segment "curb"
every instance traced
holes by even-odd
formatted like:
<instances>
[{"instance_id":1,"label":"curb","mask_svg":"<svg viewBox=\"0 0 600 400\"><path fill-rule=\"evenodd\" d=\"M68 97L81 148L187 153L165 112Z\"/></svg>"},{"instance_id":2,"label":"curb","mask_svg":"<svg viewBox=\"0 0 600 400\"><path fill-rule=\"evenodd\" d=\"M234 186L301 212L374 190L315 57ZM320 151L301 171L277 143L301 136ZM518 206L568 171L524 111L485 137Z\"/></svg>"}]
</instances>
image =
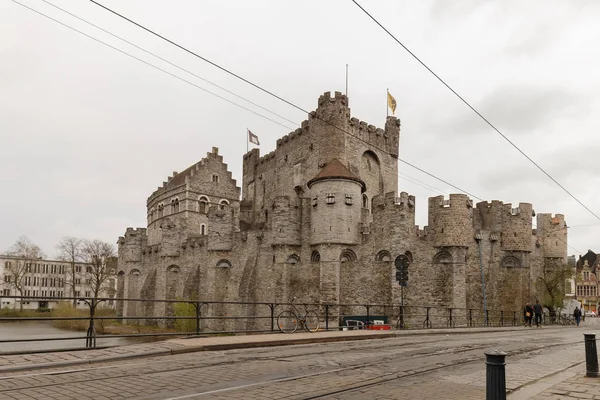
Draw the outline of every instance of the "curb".
<instances>
[{"instance_id":1,"label":"curb","mask_svg":"<svg viewBox=\"0 0 600 400\"><path fill-rule=\"evenodd\" d=\"M263 347L277 347L295 345L363 340L384 339L422 335L448 335L477 334L518 331L524 328L523 327L492 328L484 330L472 331L467 328L461 331L444 329L437 330L393 331L389 333L367 334L356 336L312 337L310 338L246 342L189 346L164 350L159 350L140 353L125 354L85 359L29 364L20 364L0 367L0 373L14 372L32 370L102 363L103 362L158 356L174 355L207 351L219 351Z\"/></svg>"}]
</instances>

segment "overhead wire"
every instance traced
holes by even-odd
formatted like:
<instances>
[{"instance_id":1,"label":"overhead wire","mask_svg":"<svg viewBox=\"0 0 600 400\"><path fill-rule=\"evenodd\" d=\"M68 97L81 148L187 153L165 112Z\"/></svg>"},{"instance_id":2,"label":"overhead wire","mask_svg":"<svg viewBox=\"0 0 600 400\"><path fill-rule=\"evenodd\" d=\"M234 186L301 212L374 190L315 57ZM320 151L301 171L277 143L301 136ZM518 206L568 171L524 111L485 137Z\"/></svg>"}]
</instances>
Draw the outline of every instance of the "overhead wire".
<instances>
[{"instance_id":1,"label":"overhead wire","mask_svg":"<svg viewBox=\"0 0 600 400\"><path fill-rule=\"evenodd\" d=\"M153 56L197 77L208 82L253 104L256 104L205 79L196 75L192 72L180 67L173 63L149 51L98 26L46 0L42 1L67 14L100 30ZM74 28L17 1L13 0L14 2L70 29L121 53L129 56L134 59L157 69L158 70L192 85L211 94L214 94L190 82L166 71L132 55ZM463 190L420 168L409 164L414 168L463 192ZM228 100L217 95L216 96L221 98L250 112L255 112ZM278 122L260 114L254 113L257 115L267 119L272 122ZM277 124L291 130L294 129L279 123ZM261 106L258 106L275 115L280 116ZM385 150L373 145L373 147L390 154ZM358 139L362 139L344 130L345 132ZM403 175L418 181L417 179L405 174ZM424 186L412 181L418 186ZM476 198L477 197L465 191L468 194Z\"/></svg>"},{"instance_id":2,"label":"overhead wire","mask_svg":"<svg viewBox=\"0 0 600 400\"><path fill-rule=\"evenodd\" d=\"M161 39L194 56L205 62L234 77L271 96L287 104L308 115L309 111L278 95L271 91L260 86L222 66L206 58L145 26L102 4L94 0L89 0L90 2L115 15L144 30ZM476 199L481 200L481 198L465 190L460 188L437 176L428 172L421 168L413 164L398 157L399 161L423 173ZM315 118L338 130L343 132L387 154L391 154L390 152L371 143L348 131L343 128L339 127L325 119L315 116Z\"/></svg>"},{"instance_id":3,"label":"overhead wire","mask_svg":"<svg viewBox=\"0 0 600 400\"><path fill-rule=\"evenodd\" d=\"M45 0L40 0L43 2L87 24L115 38L136 48L141 51L154 57L209 84L253 105L292 124L299 126L297 122L289 119L240 95L202 77L193 72L174 63L123 38L89 21L56 5L49 1Z\"/></svg>"},{"instance_id":4,"label":"overhead wire","mask_svg":"<svg viewBox=\"0 0 600 400\"><path fill-rule=\"evenodd\" d=\"M29 10L47 18L61 25L108 47L167 74L228 102L254 114L275 123L288 129L293 129L270 118L238 104L234 102L197 85L189 81L152 64L83 32L30 7L15 0L12 1ZM212 84L212 83L198 76L193 73L178 66L138 46L107 31L102 28L71 13L45 0L42 1L74 17L123 41L180 69ZM471 196L480 200L480 198L469 193L432 174L398 158L399 160L424 173L442 182ZM390 154L387 150L381 149L343 129L335 127L352 136L365 142L373 147ZM412 182L420 186L431 189L439 190L420 181L422 185ZM275 115L280 116L267 109L260 106L258 106ZM576 248L563 241L567 245L580 253ZM236 96L253 104L256 104L240 96ZM236 94L216 85L214 85L232 94ZM106 8L93 0L90 1ZM412 179L419 181L407 175L402 174ZM281 99L287 103L291 104L288 101ZM308 112L296 106L304 112Z\"/></svg>"},{"instance_id":5,"label":"overhead wire","mask_svg":"<svg viewBox=\"0 0 600 400\"><path fill-rule=\"evenodd\" d=\"M33 12L51 20L65 27L114 50L149 66L155 69L165 73L198 89L210 94L227 102L262 118L270 121L287 129L293 130L294 129L282 123L233 101L198 85L186 79L172 73L153 64L105 42L83 32L48 15L43 13L16 0L11 0L15 3Z\"/></svg>"},{"instance_id":6,"label":"overhead wire","mask_svg":"<svg viewBox=\"0 0 600 400\"><path fill-rule=\"evenodd\" d=\"M600 220L600 217L589 208L560 183L514 143L493 124L486 118L465 99L448 84L407 47L399 40L361 5L355 0L350 0L359 8L373 21L396 42L433 75L438 80L458 98L488 125L506 141L543 173L557 185L566 193L584 208L597 219Z\"/></svg>"}]
</instances>

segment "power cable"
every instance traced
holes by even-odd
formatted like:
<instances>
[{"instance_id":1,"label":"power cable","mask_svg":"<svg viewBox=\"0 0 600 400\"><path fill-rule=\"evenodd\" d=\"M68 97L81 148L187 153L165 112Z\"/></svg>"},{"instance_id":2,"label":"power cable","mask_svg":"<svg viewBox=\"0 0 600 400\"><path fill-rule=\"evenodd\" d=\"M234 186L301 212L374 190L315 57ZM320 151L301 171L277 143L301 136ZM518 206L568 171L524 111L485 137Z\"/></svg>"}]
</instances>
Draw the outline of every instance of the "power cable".
<instances>
[{"instance_id":1,"label":"power cable","mask_svg":"<svg viewBox=\"0 0 600 400\"><path fill-rule=\"evenodd\" d=\"M119 52L169 75L185 82L195 87L226 101L243 109L268 120L286 128L292 129L272 119L240 105L184 79L130 54L106 43L100 40L74 28L43 13L25 5L15 0L12 1L17 4L76 32L108 47ZM45 0L41 0L66 13L122 40L172 65L177 66L160 57L153 54L105 30L59 7L52 4ZM427 172L403 160L399 160L424 173L475 198L483 200L467 192L434 175ZM347 131L336 127L346 133L388 154L390 153L373 145ZM184 69L179 68L195 76L196 75ZM565 242L567 245L580 253L579 251ZM440 190L438 189L428 185L430 189ZM403 175L416 180L416 179L404 174ZM418 185L426 188L424 185ZM237 96L245 100L243 97ZM271 111L266 109L264 110Z\"/></svg>"},{"instance_id":2,"label":"power cable","mask_svg":"<svg viewBox=\"0 0 600 400\"><path fill-rule=\"evenodd\" d=\"M146 31L159 38L196 57L225 72L230 75L291 106L303 112L308 115L309 111L274 93L258 85L222 66L167 38L119 13L109 8L94 0L88 0L98 6ZM398 158L399 161L462 192L476 199L481 200L481 198L462 189L402 159ZM376 146L342 128L337 126L330 122L315 115L315 118L342 132L343 132L387 154L392 154L386 150Z\"/></svg>"},{"instance_id":3,"label":"power cable","mask_svg":"<svg viewBox=\"0 0 600 400\"><path fill-rule=\"evenodd\" d=\"M204 78L162 57L139 46L105 29L82 18L46 0L40 0L45 3L89 25L113 37L138 49L148 54L197 78L232 95L282 119L293 124L298 125L298 123L274 112L250 100Z\"/></svg>"},{"instance_id":4,"label":"power cable","mask_svg":"<svg viewBox=\"0 0 600 400\"><path fill-rule=\"evenodd\" d=\"M43 13L15 0L11 0L15 3L27 9L53 21L90 39L91 39L125 55L143 63L155 69L165 73L194 87L212 95L249 112L288 129L292 130L294 129L273 119L257 112L217 94L194 83L157 66L133 55L125 51L111 45L66 24Z\"/></svg>"},{"instance_id":5,"label":"power cable","mask_svg":"<svg viewBox=\"0 0 600 400\"><path fill-rule=\"evenodd\" d=\"M211 94L213 93L190 82L158 67L110 45L82 32L31 8L22 4L15 0L12 1L16 3L56 22L85 36L133 58L145 64L157 69L194 86ZM45 0L41 0L48 4L74 17L95 27L137 48L162 60L204 80L204 79L185 69L181 68L165 59L150 52L122 38L107 31L102 28L83 19ZM478 197L430 173L404 160L398 158L398 160L425 174L477 199L482 200ZM391 154L389 152L372 144L357 136L343 129L338 127L323 119L317 118L357 139L362 141L371 146L387 154ZM293 128L288 127L260 114L254 112L229 100L215 94L214 95L253 113L287 128L293 131ZM265 109L273 114L278 115L267 109ZM245 100L243 97L237 96Z\"/></svg>"},{"instance_id":6,"label":"power cable","mask_svg":"<svg viewBox=\"0 0 600 400\"><path fill-rule=\"evenodd\" d=\"M364 8L355 0L350 0L358 7L383 30L403 48L424 67L448 89L475 113L486 123L513 147L564 191L597 219L600 220L600 216L595 213L584 204L568 190L531 158L496 127L451 87L429 67L411 51Z\"/></svg>"}]
</instances>

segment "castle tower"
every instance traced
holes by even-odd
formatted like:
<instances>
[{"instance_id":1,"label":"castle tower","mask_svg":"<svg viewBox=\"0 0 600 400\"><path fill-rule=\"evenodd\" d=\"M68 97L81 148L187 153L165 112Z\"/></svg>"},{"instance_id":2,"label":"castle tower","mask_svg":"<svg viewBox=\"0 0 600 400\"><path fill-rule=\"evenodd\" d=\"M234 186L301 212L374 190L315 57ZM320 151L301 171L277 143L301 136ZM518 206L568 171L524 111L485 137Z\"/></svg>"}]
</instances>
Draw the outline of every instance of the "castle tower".
<instances>
[{"instance_id":1,"label":"castle tower","mask_svg":"<svg viewBox=\"0 0 600 400\"><path fill-rule=\"evenodd\" d=\"M447 279L447 290L444 302L451 307L466 308L466 291L467 281L466 277L467 249L474 242L473 215L472 201L465 194L450 194L449 200L445 200L443 196L429 198L429 227L433 240L433 246L439 248L438 252L434 259L434 263L439 264L441 268L436 271L437 279Z\"/></svg>"},{"instance_id":2,"label":"castle tower","mask_svg":"<svg viewBox=\"0 0 600 400\"><path fill-rule=\"evenodd\" d=\"M546 259L550 258L559 259L563 259L566 264L567 250L567 226L564 215L560 214L553 215L551 214L537 214L537 228L538 244L542 246L543 256Z\"/></svg>"},{"instance_id":3,"label":"castle tower","mask_svg":"<svg viewBox=\"0 0 600 400\"><path fill-rule=\"evenodd\" d=\"M351 245L360 243L359 225L361 221L361 195L365 188L365 183L349 171L339 160L335 159L329 163L312 179L307 184L310 190L312 203L311 218L311 244L321 244L325 243Z\"/></svg>"}]
</instances>

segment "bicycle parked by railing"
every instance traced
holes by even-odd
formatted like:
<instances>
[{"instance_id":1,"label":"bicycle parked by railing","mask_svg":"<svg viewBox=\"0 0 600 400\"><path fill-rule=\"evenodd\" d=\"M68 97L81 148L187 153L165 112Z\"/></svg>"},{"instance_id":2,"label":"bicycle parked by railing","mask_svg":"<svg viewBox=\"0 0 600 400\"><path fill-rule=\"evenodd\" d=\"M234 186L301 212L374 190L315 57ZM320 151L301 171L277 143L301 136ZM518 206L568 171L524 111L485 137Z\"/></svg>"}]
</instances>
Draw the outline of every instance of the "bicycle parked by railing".
<instances>
[{"instance_id":1,"label":"bicycle parked by railing","mask_svg":"<svg viewBox=\"0 0 600 400\"><path fill-rule=\"evenodd\" d=\"M304 327L307 331L313 333L318 331L319 327L319 319L318 315L315 311L309 310L306 304L303 305L305 310L302 314L293 303L295 297L290 304L291 308L283 311L277 316L277 323L279 328L282 333L295 333L299 326L300 328Z\"/></svg>"}]
</instances>

